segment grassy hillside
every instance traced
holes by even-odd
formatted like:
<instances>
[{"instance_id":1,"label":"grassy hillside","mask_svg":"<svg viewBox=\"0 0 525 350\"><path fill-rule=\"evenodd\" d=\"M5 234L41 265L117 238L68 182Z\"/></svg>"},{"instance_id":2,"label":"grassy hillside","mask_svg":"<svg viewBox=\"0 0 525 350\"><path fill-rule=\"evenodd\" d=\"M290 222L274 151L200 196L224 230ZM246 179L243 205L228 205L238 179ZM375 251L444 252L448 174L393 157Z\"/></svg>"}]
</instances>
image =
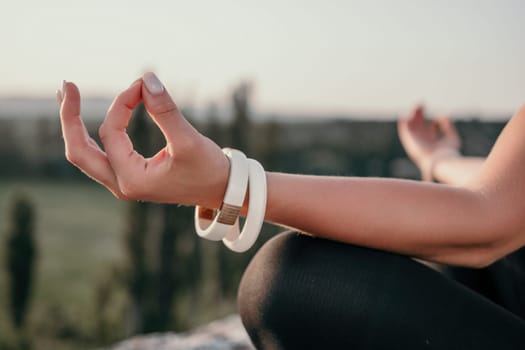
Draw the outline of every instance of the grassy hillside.
<instances>
[{"instance_id":1,"label":"grassy hillside","mask_svg":"<svg viewBox=\"0 0 525 350\"><path fill-rule=\"evenodd\" d=\"M101 186L90 183L26 182L0 181L0 287L0 331L4 336L9 330L9 323L7 317L5 267L5 238L8 227L8 203L12 193L16 191L24 191L35 203L36 219L35 235L39 245L37 278L31 311L31 321L49 318L49 322L53 322L50 313L58 311L71 317L81 328L84 319L92 312L93 288L98 277L108 267L110 263L121 259L120 236L123 230L123 203L117 200Z\"/></svg>"}]
</instances>

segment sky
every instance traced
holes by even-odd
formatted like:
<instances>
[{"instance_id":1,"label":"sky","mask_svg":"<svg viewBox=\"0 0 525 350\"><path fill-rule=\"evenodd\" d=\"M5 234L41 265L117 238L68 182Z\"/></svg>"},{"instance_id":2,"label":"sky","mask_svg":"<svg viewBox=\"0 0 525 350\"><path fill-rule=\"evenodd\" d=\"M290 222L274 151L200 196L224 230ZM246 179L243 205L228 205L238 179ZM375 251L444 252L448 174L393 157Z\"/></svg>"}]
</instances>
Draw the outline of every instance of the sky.
<instances>
[{"instance_id":1,"label":"sky","mask_svg":"<svg viewBox=\"0 0 525 350\"><path fill-rule=\"evenodd\" d=\"M146 70L154 70L179 104L206 105L210 103L225 103L233 86L243 79L254 83L253 105L259 112L339 113L397 113L421 101L437 112L476 113L510 113L525 102L525 2L520 0L486 1L454 1L400 0L396 1L306 0L208 0L165 1L105 0L75 1L68 0L22 1L3 3L0 16L0 96L53 96L63 79L76 82L84 96L113 96L126 87Z\"/></svg>"}]
</instances>

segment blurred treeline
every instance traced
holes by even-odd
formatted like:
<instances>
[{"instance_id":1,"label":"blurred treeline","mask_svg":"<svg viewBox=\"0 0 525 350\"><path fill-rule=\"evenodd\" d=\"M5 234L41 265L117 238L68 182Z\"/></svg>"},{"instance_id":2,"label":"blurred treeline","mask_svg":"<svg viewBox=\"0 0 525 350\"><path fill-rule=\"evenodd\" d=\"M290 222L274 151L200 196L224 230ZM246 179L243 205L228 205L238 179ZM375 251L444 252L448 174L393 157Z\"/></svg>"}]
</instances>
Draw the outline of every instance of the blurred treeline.
<instances>
[{"instance_id":1,"label":"blurred treeline","mask_svg":"<svg viewBox=\"0 0 525 350\"><path fill-rule=\"evenodd\" d=\"M134 334L161 331L180 331L234 311L237 286L246 266L259 247L280 229L266 224L256 247L244 254L232 253L220 243L202 240L193 231L193 208L140 202L125 203L123 232L119 233L122 252L120 258L104 267L96 283L91 285L93 298L89 307L93 312L79 317L90 317L87 327L80 327L76 320L48 311L45 319L56 326L31 325L26 316L34 306L30 300L39 261L39 235L33 223L39 211L31 201L31 193L13 195L9 200L9 212L4 215L6 232L0 235L3 252L0 267L6 277L2 281L3 296L7 301L0 303L0 322L9 322L10 326L0 325L0 331L9 332L0 335L0 349L46 348L49 344L58 349L88 348L107 344ZM211 107L199 123L189 110L182 112L203 133L223 147L227 146L241 149L248 155L259 160L267 170L315 174L419 178L417 170L406 157L398 140L395 121L362 121L342 120L310 121L280 121L278 117L255 122L250 116L251 85L243 82L231 92L231 117L226 121L218 117L216 108ZM7 183L13 179L37 179L44 181L60 181L74 190L74 184L91 181L65 161L58 119L42 119L22 122L34 125L27 135L20 135L13 120L0 119L0 178ZM486 155L503 126L502 122L480 122L473 119L456 123L463 138L463 153L470 155ZM137 149L148 157L164 146L162 136L141 105L135 111L128 131ZM97 140L98 121L86 121L91 134ZM50 343L40 341L43 336L57 340Z\"/></svg>"}]
</instances>

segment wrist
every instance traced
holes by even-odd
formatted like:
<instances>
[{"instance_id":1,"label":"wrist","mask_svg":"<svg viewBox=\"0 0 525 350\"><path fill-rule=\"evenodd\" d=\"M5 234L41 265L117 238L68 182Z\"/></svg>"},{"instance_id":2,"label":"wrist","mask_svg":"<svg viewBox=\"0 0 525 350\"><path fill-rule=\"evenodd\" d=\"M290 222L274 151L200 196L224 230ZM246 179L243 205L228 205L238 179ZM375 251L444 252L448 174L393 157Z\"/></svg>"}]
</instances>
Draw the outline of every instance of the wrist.
<instances>
[{"instance_id":1,"label":"wrist","mask_svg":"<svg viewBox=\"0 0 525 350\"><path fill-rule=\"evenodd\" d=\"M434 175L434 170L437 164L438 163L446 159L462 157L460 153L457 149L453 148L441 148L436 150L424 158L418 165L421 175L423 181L433 182L435 178Z\"/></svg>"},{"instance_id":2,"label":"wrist","mask_svg":"<svg viewBox=\"0 0 525 350\"><path fill-rule=\"evenodd\" d=\"M200 237L215 241L221 240L230 250L240 253L246 251L252 247L260 233L265 217L267 198L267 187L266 172L260 163L253 159L248 159L242 151L229 148L222 148L223 153L229 158L229 167L228 182L224 198L219 209L206 208L198 205L195 206L194 222L196 232ZM246 218L243 224L239 223L239 216L241 209L246 208L246 200L248 198ZM247 195L249 189L249 197Z\"/></svg>"},{"instance_id":3,"label":"wrist","mask_svg":"<svg viewBox=\"0 0 525 350\"><path fill-rule=\"evenodd\" d=\"M220 208L223 202L226 192L228 184L230 173L230 162L227 157L228 156L224 155L216 158L217 164L212 168L217 169L214 175L214 181L210 185L207 190L203 191L202 195L206 197L202 197L193 204L212 209L216 209Z\"/></svg>"},{"instance_id":4,"label":"wrist","mask_svg":"<svg viewBox=\"0 0 525 350\"><path fill-rule=\"evenodd\" d=\"M228 157L230 163L227 187L219 209L208 208L197 205L195 209L195 225L198 236L212 240L222 240L233 229L237 222L240 210L243 204L244 198L248 188L249 179L252 169L251 162L257 162L252 160L248 160L243 152L229 148L225 148L221 151ZM250 179L250 187L253 183Z\"/></svg>"}]
</instances>

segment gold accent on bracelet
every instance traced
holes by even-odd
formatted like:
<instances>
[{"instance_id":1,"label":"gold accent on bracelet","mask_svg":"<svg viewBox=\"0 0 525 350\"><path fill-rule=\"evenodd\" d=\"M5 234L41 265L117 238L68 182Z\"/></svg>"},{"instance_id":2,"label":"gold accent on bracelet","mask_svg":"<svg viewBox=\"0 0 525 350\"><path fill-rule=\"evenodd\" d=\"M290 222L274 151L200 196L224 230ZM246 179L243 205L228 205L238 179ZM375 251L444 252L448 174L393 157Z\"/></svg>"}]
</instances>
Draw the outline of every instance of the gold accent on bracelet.
<instances>
[{"instance_id":1,"label":"gold accent on bracelet","mask_svg":"<svg viewBox=\"0 0 525 350\"><path fill-rule=\"evenodd\" d=\"M221 206L217 220L218 223L229 225L233 225L237 219L239 215L241 208L242 207L238 206L227 204L223 202L222 206Z\"/></svg>"},{"instance_id":2,"label":"gold accent on bracelet","mask_svg":"<svg viewBox=\"0 0 525 350\"><path fill-rule=\"evenodd\" d=\"M213 209L208 208L204 207L200 207L198 208L199 212L199 216L200 218L212 221L214 218L215 214L215 210Z\"/></svg>"}]
</instances>

